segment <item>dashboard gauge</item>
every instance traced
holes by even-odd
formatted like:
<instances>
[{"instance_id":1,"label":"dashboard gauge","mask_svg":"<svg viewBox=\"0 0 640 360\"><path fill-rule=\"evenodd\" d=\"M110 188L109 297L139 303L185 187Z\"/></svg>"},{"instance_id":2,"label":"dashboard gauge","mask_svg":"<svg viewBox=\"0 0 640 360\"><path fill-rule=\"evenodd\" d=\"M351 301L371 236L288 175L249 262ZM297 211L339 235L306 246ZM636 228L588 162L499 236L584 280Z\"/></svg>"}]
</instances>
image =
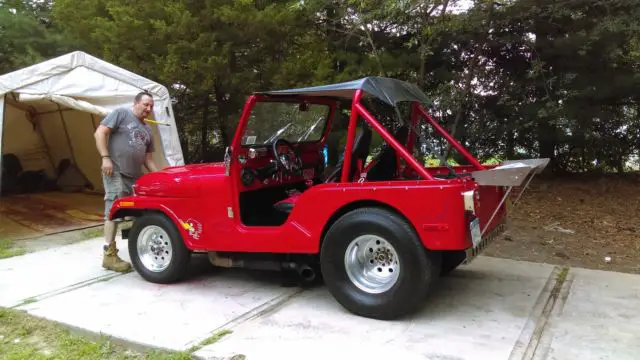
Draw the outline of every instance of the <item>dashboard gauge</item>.
<instances>
[{"instance_id":1,"label":"dashboard gauge","mask_svg":"<svg viewBox=\"0 0 640 360\"><path fill-rule=\"evenodd\" d=\"M251 186L253 184L255 177L254 171L248 168L243 168L241 172L241 180L244 186L247 187Z\"/></svg>"}]
</instances>

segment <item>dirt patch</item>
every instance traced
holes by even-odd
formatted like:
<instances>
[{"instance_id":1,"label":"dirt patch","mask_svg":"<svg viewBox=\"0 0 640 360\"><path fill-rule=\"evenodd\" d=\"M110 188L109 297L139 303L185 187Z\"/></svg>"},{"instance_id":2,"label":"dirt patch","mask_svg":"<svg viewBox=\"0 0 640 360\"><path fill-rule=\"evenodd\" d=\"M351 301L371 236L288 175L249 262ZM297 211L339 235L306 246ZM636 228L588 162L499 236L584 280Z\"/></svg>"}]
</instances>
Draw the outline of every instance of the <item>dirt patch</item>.
<instances>
[{"instance_id":1,"label":"dirt patch","mask_svg":"<svg viewBox=\"0 0 640 360\"><path fill-rule=\"evenodd\" d=\"M103 223L103 197L91 194L73 193L53 193L26 194L7 196L0 201L0 233L6 238L17 240L32 238L99 225Z\"/></svg>"},{"instance_id":2,"label":"dirt patch","mask_svg":"<svg viewBox=\"0 0 640 360\"><path fill-rule=\"evenodd\" d=\"M511 216L507 232L486 250L485 255L521 260L631 273L640 273L640 196L638 192L640 188L640 175L635 174L620 176L616 175L598 176L582 175L553 179L535 179L520 200Z\"/></svg>"},{"instance_id":3,"label":"dirt patch","mask_svg":"<svg viewBox=\"0 0 640 360\"><path fill-rule=\"evenodd\" d=\"M32 252L45 250L53 248L76 243L92 239L104 237L104 227L101 225L83 229L68 231L37 237L27 239L15 240L8 238L0 238L0 259L21 255ZM117 232L118 237L123 229L130 229L133 223L132 221L126 221L119 224Z\"/></svg>"}]
</instances>

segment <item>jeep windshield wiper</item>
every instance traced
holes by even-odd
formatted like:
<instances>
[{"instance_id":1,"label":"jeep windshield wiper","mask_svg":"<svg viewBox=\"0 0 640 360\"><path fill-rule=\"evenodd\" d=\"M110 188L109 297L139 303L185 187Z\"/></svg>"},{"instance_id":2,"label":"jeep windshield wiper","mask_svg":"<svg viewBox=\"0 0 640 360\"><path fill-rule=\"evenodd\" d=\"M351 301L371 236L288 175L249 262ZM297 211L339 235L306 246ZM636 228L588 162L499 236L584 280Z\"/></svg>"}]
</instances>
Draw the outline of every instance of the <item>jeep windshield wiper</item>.
<instances>
[{"instance_id":1,"label":"jeep windshield wiper","mask_svg":"<svg viewBox=\"0 0 640 360\"><path fill-rule=\"evenodd\" d=\"M280 136L288 127L292 125L292 124L290 121L289 123L280 129L265 141L265 144L269 144L270 143L276 138Z\"/></svg>"},{"instance_id":2,"label":"jeep windshield wiper","mask_svg":"<svg viewBox=\"0 0 640 360\"><path fill-rule=\"evenodd\" d=\"M320 117L319 117L317 121L311 126L309 130L302 135L298 140L298 142L300 142L307 139L310 134L312 133L315 128L323 118L322 116Z\"/></svg>"}]
</instances>

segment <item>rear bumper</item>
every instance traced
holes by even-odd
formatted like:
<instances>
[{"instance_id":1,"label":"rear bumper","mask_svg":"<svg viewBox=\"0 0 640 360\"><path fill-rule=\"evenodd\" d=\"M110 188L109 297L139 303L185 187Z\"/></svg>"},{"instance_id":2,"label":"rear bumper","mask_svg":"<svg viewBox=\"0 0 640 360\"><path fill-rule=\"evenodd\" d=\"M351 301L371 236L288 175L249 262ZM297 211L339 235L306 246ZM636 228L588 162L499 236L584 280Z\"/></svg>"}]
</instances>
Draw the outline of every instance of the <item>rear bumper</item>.
<instances>
[{"instance_id":1,"label":"rear bumper","mask_svg":"<svg viewBox=\"0 0 640 360\"><path fill-rule=\"evenodd\" d=\"M488 247L492 243L500 236L505 232L507 224L507 219L503 218L500 222L498 222L492 230L487 232L476 245L469 248L465 251L465 263L469 264Z\"/></svg>"}]
</instances>

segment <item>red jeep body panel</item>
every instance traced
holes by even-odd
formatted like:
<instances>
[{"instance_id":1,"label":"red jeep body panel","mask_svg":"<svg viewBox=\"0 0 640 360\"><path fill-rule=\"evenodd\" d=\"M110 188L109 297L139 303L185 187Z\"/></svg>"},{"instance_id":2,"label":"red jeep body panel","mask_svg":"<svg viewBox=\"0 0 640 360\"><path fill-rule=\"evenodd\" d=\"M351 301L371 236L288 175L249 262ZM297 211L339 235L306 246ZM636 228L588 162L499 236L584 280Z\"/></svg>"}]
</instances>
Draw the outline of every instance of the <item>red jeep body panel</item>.
<instances>
[{"instance_id":1,"label":"red jeep body panel","mask_svg":"<svg viewBox=\"0 0 640 360\"><path fill-rule=\"evenodd\" d=\"M434 250L464 250L471 246L468 223L465 215L462 192L478 188L480 201L476 201L476 213L480 220L480 225L483 229L504 193L500 187L480 187L471 180L402 181L322 184L313 187L299 195L287 222L280 226L244 226L233 209L233 218L229 217L228 205L234 202L230 195L232 177L225 176L223 163L204 165L191 165L184 168L171 168L144 176L136 183L136 196L119 199L111 210L111 217L123 217L121 211L142 210L161 211L174 221L188 248L197 251L265 252L278 253L316 253L320 251L321 238L333 216L349 206L368 203L392 208L406 218L413 226L426 248ZM504 204L493 220L489 230L493 229L504 215ZM432 172L435 176L445 170L436 168ZM184 223L191 223L193 230L184 228Z\"/></svg>"}]
</instances>

